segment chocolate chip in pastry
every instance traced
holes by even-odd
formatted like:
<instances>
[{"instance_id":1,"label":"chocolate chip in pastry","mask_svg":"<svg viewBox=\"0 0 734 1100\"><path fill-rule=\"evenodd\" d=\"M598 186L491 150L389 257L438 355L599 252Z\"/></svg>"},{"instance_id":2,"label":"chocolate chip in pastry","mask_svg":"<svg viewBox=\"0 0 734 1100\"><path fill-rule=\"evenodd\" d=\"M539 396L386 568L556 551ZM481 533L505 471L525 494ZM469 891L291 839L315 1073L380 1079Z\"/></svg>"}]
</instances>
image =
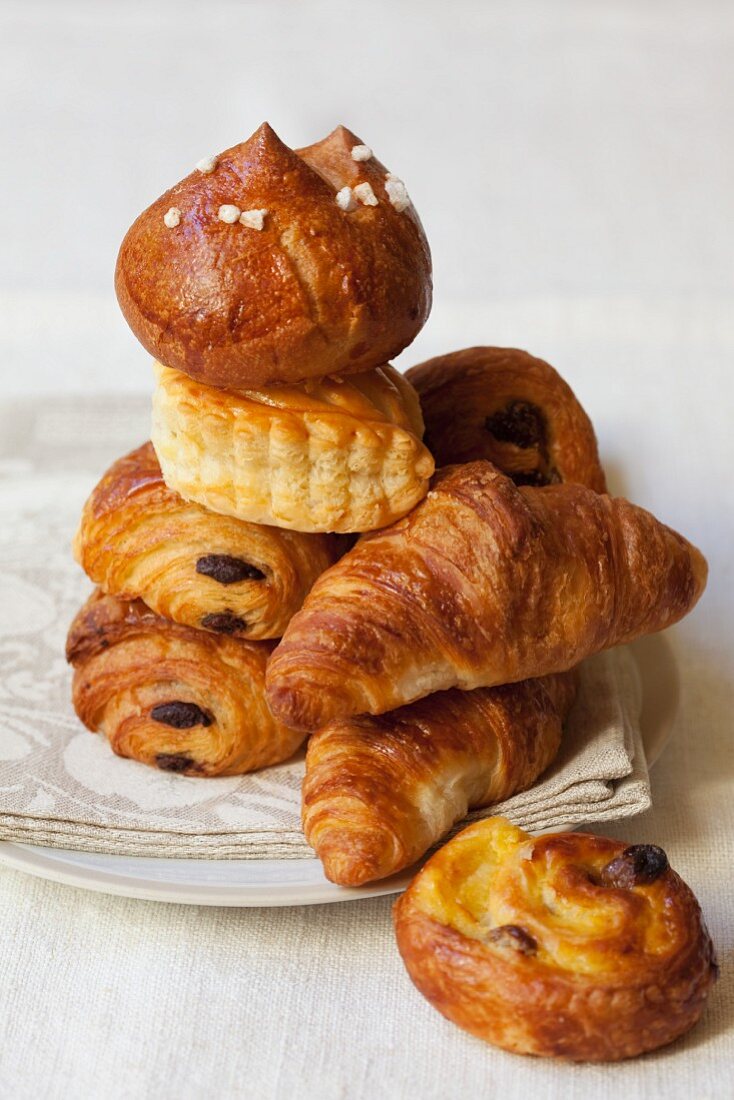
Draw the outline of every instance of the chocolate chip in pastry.
<instances>
[{"instance_id":1,"label":"chocolate chip in pastry","mask_svg":"<svg viewBox=\"0 0 734 1100\"><path fill-rule=\"evenodd\" d=\"M306 534L255 524L218 514L185 500L165 485L154 449L149 442L119 460L106 472L86 502L74 544L75 556L90 578L107 593L129 599L142 598L157 614L185 625L255 640L280 637L318 575L335 562L348 546L347 538L324 534Z\"/></svg>"},{"instance_id":2,"label":"chocolate chip in pastry","mask_svg":"<svg viewBox=\"0 0 734 1100\"><path fill-rule=\"evenodd\" d=\"M400 518L425 496L435 463L421 440L423 426L417 395L401 374L388 365L365 373L290 386L266 387L235 392L203 385L180 372L156 364L152 438L166 483L186 499L196 501L210 510L259 524L266 524L306 532L357 532L378 528Z\"/></svg>"},{"instance_id":3,"label":"chocolate chip in pastry","mask_svg":"<svg viewBox=\"0 0 734 1100\"><path fill-rule=\"evenodd\" d=\"M488 459L519 485L542 485L564 482L580 483L598 492L606 492L605 477L599 459L594 427L569 386L549 364L523 351L510 348L474 347L437 357L411 368L406 375L419 394L426 427L425 441L439 466Z\"/></svg>"},{"instance_id":4,"label":"chocolate chip in pastry","mask_svg":"<svg viewBox=\"0 0 734 1100\"><path fill-rule=\"evenodd\" d=\"M576 694L576 670L496 688L441 692L381 716L361 716L333 721L312 735L308 744L302 803L303 828L307 840L323 863L326 876L335 883L352 887L388 876L414 863L472 809L489 806L531 786L557 755L563 724Z\"/></svg>"},{"instance_id":5,"label":"chocolate chip in pastry","mask_svg":"<svg viewBox=\"0 0 734 1100\"><path fill-rule=\"evenodd\" d=\"M615 1061L663 1046L689 1030L699 1018L717 972L712 944L693 892L669 866L662 850L651 845L628 846L610 838L580 833L530 836L498 816L464 829L430 859L395 906L394 917L398 947L414 984L444 1016L478 1037L512 1052L585 1061Z\"/></svg>"},{"instance_id":6,"label":"chocolate chip in pastry","mask_svg":"<svg viewBox=\"0 0 734 1100\"><path fill-rule=\"evenodd\" d=\"M464 690L518 681L572 668L589 655L674 624L694 606L706 584L707 562L695 547L643 509L574 484L518 488L487 461L444 468L435 476L429 496L402 521L363 539L317 581L274 652L267 671L268 697L274 713L293 727L316 729L334 719L360 713L380 714L437 691L458 687Z\"/></svg>"},{"instance_id":7,"label":"chocolate chip in pastry","mask_svg":"<svg viewBox=\"0 0 734 1100\"><path fill-rule=\"evenodd\" d=\"M245 388L295 382L336 373L362 372L387 362L413 340L429 315L432 294L430 253L422 226L403 184L348 130L340 126L322 141L294 152L265 123L248 140L210 159L162 196L137 218L123 241L117 262L116 291L123 314L137 338L156 359L211 386Z\"/></svg>"},{"instance_id":8,"label":"chocolate chip in pastry","mask_svg":"<svg viewBox=\"0 0 734 1100\"><path fill-rule=\"evenodd\" d=\"M238 775L287 760L304 740L272 717L264 697L264 671L272 645L266 642L251 642L230 637L220 637L159 618L141 601L128 602L96 591L76 616L67 638L67 658L74 668L72 698L77 715L90 730L104 732L116 753L162 769L197 776Z\"/></svg>"}]
</instances>

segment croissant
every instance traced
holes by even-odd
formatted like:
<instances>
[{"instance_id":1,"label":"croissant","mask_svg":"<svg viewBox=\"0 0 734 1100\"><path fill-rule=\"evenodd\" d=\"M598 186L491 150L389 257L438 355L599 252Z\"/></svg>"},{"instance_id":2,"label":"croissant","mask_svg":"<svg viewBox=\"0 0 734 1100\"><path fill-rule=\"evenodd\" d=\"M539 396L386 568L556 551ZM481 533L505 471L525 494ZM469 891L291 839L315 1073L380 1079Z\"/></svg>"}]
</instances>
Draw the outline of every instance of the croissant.
<instances>
[{"instance_id":1,"label":"croissant","mask_svg":"<svg viewBox=\"0 0 734 1100\"><path fill-rule=\"evenodd\" d=\"M209 385L240 388L293 382L338 373L362 372L387 362L413 340L429 315L432 294L430 253L423 229L403 184L348 130L340 125L324 140L294 152L265 123L249 139L204 162L143 212L128 231L118 255L115 283L120 307L134 334L154 358Z\"/></svg>"},{"instance_id":2,"label":"croissant","mask_svg":"<svg viewBox=\"0 0 734 1100\"><path fill-rule=\"evenodd\" d=\"M580 833L530 836L497 816L474 824L461 832L430 859L394 907L394 922L399 950L414 985L444 1016L478 1037L512 1052L586 1061L616 1061L671 1043L697 1023L717 974L713 947L693 892L669 866L663 849L647 844L629 846L610 838Z\"/></svg>"},{"instance_id":3,"label":"croissant","mask_svg":"<svg viewBox=\"0 0 734 1100\"><path fill-rule=\"evenodd\" d=\"M389 365L361 374L292 386L265 387L238 392L205 386L180 372L157 365L152 437L166 483L187 500L193 500L214 511L256 523L310 532L357 532L384 526L403 516L425 496L435 463L421 441L423 426L417 395L399 372Z\"/></svg>"},{"instance_id":4,"label":"croissant","mask_svg":"<svg viewBox=\"0 0 734 1100\"><path fill-rule=\"evenodd\" d=\"M128 599L141 598L155 613L182 624L226 634L245 635L251 640L279 637L316 578L346 550L346 539L324 534L302 534L225 517L188 502L166 486L152 445L147 443L111 465L86 502L74 544L75 556L89 577L107 593Z\"/></svg>"},{"instance_id":5,"label":"croissant","mask_svg":"<svg viewBox=\"0 0 734 1100\"><path fill-rule=\"evenodd\" d=\"M576 694L576 672L572 671L506 686L439 693L379 717L363 716L333 721L312 735L308 743L302 805L304 835L322 862L329 880L351 887L388 876L415 862L471 809L487 806L528 788L553 760L559 748L563 724Z\"/></svg>"},{"instance_id":6,"label":"croissant","mask_svg":"<svg viewBox=\"0 0 734 1100\"><path fill-rule=\"evenodd\" d=\"M518 488L487 461L440 470L426 499L403 521L363 539L317 581L274 652L266 675L271 710L283 721L297 728L315 729L336 718L362 713L380 714L437 691L509 683L571 668L590 654L672 625L693 607L705 586L707 563L698 550L643 509L574 484Z\"/></svg>"},{"instance_id":7,"label":"croissant","mask_svg":"<svg viewBox=\"0 0 734 1100\"><path fill-rule=\"evenodd\" d=\"M432 359L410 369L406 375L420 396L426 428L425 442L439 466L482 459L489 460L519 485L542 485L569 481L588 486L598 492L606 492L605 476L599 460L596 437L590 420L564 379L547 363L515 348L473 347Z\"/></svg>"},{"instance_id":8,"label":"croissant","mask_svg":"<svg viewBox=\"0 0 734 1100\"><path fill-rule=\"evenodd\" d=\"M73 620L67 640L67 659L74 667L72 698L78 717L92 731L104 731L115 753L166 770L196 776L239 775L291 757L303 739L271 716L264 697L264 670L272 644L214 635L163 620L140 601L129 602L95 592Z\"/></svg>"}]
</instances>

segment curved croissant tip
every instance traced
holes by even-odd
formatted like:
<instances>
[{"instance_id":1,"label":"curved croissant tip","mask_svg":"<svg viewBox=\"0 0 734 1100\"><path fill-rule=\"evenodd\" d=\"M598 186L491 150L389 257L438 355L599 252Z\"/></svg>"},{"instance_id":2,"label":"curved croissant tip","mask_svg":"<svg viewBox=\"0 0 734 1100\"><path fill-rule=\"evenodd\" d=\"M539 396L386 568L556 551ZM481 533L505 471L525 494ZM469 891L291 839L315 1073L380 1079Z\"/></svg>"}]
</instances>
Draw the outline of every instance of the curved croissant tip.
<instances>
[{"instance_id":1,"label":"curved croissant tip","mask_svg":"<svg viewBox=\"0 0 734 1100\"><path fill-rule=\"evenodd\" d=\"M266 673L266 696L268 705L271 712L277 719L292 728L308 732L315 730L322 723L310 712L313 708L301 706L300 694L287 685L275 685L268 681Z\"/></svg>"},{"instance_id":2,"label":"curved croissant tip","mask_svg":"<svg viewBox=\"0 0 734 1100\"><path fill-rule=\"evenodd\" d=\"M338 825L321 830L313 848L322 863L326 877L337 885L356 887L378 879L387 877L399 869L396 858L394 838L385 829L378 826L366 827L357 830Z\"/></svg>"}]
</instances>

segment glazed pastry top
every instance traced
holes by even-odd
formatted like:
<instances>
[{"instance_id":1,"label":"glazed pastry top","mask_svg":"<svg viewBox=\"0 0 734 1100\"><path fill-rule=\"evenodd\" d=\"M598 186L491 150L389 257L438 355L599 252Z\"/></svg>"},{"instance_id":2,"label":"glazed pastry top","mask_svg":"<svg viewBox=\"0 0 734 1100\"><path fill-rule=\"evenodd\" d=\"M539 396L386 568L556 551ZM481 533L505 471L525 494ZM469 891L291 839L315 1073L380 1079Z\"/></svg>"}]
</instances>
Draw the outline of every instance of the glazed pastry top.
<instances>
[{"instance_id":1,"label":"glazed pastry top","mask_svg":"<svg viewBox=\"0 0 734 1100\"><path fill-rule=\"evenodd\" d=\"M213 386L239 386L294 382L335 373L360 372L382 364L409 344L425 322L431 306L431 257L422 227L403 185L373 156L355 160L353 150L365 148L355 134L340 126L320 142L294 152L265 123L248 140L213 158L210 169L194 171L142 213L125 236L117 262L116 287L121 309L139 341L157 359Z\"/></svg>"},{"instance_id":2,"label":"glazed pastry top","mask_svg":"<svg viewBox=\"0 0 734 1100\"><path fill-rule=\"evenodd\" d=\"M436 920L485 945L486 950L532 957L532 966L586 976L622 975L639 976L643 959L656 968L664 966L666 958L677 955L699 929L697 908L684 885L669 867L664 853L654 845L628 846L606 837L577 833L531 837L501 818L472 825L446 846L421 875L416 884L415 902Z\"/></svg>"},{"instance_id":3,"label":"glazed pastry top","mask_svg":"<svg viewBox=\"0 0 734 1100\"><path fill-rule=\"evenodd\" d=\"M301 415L343 417L369 424L388 424L405 429L421 439L424 428L420 405L416 392L403 375L388 363L378 368L347 376L330 376L301 383L241 388L229 387L219 389L199 384L188 379L185 383L187 399L196 407L200 402L206 404L207 409L234 408L251 417L258 415L258 405L263 407L260 415L266 416L269 409ZM167 379L169 384L175 384L177 374L156 363L156 375ZM345 433L353 431L351 422L345 420Z\"/></svg>"}]
</instances>

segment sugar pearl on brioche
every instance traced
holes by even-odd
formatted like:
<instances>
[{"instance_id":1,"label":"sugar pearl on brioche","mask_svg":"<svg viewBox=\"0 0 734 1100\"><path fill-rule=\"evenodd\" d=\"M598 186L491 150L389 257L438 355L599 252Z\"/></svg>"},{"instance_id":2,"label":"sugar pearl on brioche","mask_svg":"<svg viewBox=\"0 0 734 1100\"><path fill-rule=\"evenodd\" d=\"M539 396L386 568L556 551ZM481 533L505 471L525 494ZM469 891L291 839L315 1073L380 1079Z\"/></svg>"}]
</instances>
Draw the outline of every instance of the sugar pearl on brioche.
<instances>
[{"instance_id":1,"label":"sugar pearl on brioche","mask_svg":"<svg viewBox=\"0 0 734 1100\"><path fill-rule=\"evenodd\" d=\"M717 973L713 947L694 893L669 866L664 852L652 844L628 846L614 839L582 833L530 836L500 817L479 822L462 831L431 858L394 907L394 921L399 950L413 983L442 1014L472 1034L509 1051L581 1061L616 1061L671 1043L697 1022Z\"/></svg>"},{"instance_id":2,"label":"sugar pearl on brioche","mask_svg":"<svg viewBox=\"0 0 734 1100\"><path fill-rule=\"evenodd\" d=\"M119 253L115 283L120 306L136 337L157 360L212 386L246 387L294 382L336 373L362 372L385 363L413 341L429 314L431 302L431 260L423 230L412 203L397 202L386 186L395 180L372 154L365 160L362 141L341 125L321 142L296 151L287 147L265 123L247 141L197 165L196 169L143 212L128 231ZM350 201L336 198L347 191Z\"/></svg>"}]
</instances>

